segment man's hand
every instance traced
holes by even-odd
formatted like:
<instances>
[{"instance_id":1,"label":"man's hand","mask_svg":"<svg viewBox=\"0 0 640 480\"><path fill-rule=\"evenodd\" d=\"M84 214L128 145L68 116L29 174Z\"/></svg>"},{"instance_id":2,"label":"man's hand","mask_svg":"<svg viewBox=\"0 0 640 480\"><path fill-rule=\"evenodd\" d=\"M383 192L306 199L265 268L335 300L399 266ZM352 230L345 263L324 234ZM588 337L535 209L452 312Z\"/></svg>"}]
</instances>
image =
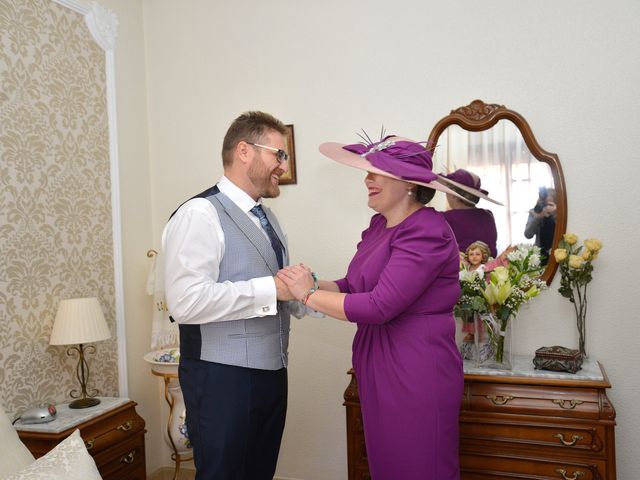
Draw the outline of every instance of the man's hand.
<instances>
[{"instance_id":1,"label":"man's hand","mask_svg":"<svg viewBox=\"0 0 640 480\"><path fill-rule=\"evenodd\" d=\"M286 301L295 300L295 298L290 291L287 285L279 278L275 275L274 279L276 287L276 292L277 300Z\"/></svg>"},{"instance_id":2,"label":"man's hand","mask_svg":"<svg viewBox=\"0 0 640 480\"><path fill-rule=\"evenodd\" d=\"M284 282L296 299L302 299L314 285L314 280L310 268L302 264L298 264L282 268L277 274L278 278Z\"/></svg>"}]
</instances>

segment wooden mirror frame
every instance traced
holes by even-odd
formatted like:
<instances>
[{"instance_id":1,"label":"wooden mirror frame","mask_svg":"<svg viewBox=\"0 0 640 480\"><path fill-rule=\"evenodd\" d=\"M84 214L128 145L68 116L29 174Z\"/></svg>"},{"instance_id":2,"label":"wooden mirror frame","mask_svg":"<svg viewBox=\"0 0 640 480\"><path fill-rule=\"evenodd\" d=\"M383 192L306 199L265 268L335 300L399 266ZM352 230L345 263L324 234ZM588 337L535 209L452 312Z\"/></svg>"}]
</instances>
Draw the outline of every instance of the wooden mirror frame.
<instances>
[{"instance_id":1,"label":"wooden mirror frame","mask_svg":"<svg viewBox=\"0 0 640 480\"><path fill-rule=\"evenodd\" d=\"M437 140L447 127L451 125L457 125L465 130L476 132L487 130L494 126L499 120L506 119L514 123L522 135L527 146L534 157L540 161L548 164L552 173L556 195L557 212L556 219L556 226L553 239L553 247L546 268L540 278L550 285L557 269L557 263L553 254L553 249L566 231L567 213L567 205L566 188L562 169L557 155L546 151L539 145L527 121L518 113L508 109L503 105L485 103L481 100L474 100L469 105L460 107L451 111L449 115L441 119L433 128L428 139L428 145L433 146L437 145Z\"/></svg>"}]
</instances>

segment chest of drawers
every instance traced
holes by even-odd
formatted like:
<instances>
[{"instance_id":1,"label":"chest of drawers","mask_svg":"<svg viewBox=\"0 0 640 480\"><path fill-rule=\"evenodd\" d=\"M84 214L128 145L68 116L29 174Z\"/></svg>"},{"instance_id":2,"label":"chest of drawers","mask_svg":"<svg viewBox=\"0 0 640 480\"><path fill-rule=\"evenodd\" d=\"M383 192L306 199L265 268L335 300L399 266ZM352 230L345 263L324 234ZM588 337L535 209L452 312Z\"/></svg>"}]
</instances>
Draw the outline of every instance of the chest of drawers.
<instances>
[{"instance_id":1,"label":"chest of drawers","mask_svg":"<svg viewBox=\"0 0 640 480\"><path fill-rule=\"evenodd\" d=\"M146 474L144 436L145 432L145 423L135 410L136 403L124 398L103 398L98 406L74 411L65 405L58 406L58 415L55 421L46 424L26 425L16 424L15 426L22 441L36 458L44 455L75 430L79 429L88 451L93 457L100 473L104 480L146 480Z\"/></svg>"},{"instance_id":2,"label":"chest of drawers","mask_svg":"<svg viewBox=\"0 0 640 480\"><path fill-rule=\"evenodd\" d=\"M615 453L615 410L605 392L611 387L603 368L596 362L586 362L582 371L575 375L533 370L529 358L517 358L514 370L509 372L482 371L466 365L464 392L460 417L460 463L462 480L528 479L533 480L614 480L616 476ZM347 417L348 480L369 479L365 445L356 379L351 370L352 379L344 394Z\"/></svg>"}]
</instances>

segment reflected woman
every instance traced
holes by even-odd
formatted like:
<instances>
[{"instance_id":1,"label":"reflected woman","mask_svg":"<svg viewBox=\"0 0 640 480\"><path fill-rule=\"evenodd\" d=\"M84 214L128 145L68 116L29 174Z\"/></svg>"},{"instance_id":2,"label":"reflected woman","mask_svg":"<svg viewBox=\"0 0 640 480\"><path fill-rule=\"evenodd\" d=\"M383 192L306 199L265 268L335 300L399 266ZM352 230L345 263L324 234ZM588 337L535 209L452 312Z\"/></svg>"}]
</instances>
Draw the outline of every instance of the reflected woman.
<instances>
[{"instance_id":1,"label":"reflected woman","mask_svg":"<svg viewBox=\"0 0 640 480\"><path fill-rule=\"evenodd\" d=\"M465 252L469 245L479 240L488 245L492 257L497 257L497 230L493 213L489 210L476 207L478 201L482 198L502 206L502 204L488 197L488 192L481 188L481 180L476 174L464 169L459 169L449 174L440 176L452 190L459 194L462 198L448 194L447 199L450 209L443 214L453 230L461 252Z\"/></svg>"}]
</instances>

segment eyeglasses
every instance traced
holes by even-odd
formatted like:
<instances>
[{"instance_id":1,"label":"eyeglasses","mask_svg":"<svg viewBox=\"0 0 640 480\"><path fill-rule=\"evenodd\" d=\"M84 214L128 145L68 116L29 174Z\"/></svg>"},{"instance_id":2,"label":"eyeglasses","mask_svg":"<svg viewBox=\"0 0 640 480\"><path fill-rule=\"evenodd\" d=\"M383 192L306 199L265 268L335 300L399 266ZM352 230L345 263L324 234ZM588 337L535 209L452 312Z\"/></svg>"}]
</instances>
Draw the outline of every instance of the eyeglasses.
<instances>
[{"instance_id":1,"label":"eyeglasses","mask_svg":"<svg viewBox=\"0 0 640 480\"><path fill-rule=\"evenodd\" d=\"M284 150L273 147L263 145L250 142L245 142L247 143L254 146L270 150L276 152L276 157L279 163L285 162L288 161L289 157L287 153Z\"/></svg>"}]
</instances>

